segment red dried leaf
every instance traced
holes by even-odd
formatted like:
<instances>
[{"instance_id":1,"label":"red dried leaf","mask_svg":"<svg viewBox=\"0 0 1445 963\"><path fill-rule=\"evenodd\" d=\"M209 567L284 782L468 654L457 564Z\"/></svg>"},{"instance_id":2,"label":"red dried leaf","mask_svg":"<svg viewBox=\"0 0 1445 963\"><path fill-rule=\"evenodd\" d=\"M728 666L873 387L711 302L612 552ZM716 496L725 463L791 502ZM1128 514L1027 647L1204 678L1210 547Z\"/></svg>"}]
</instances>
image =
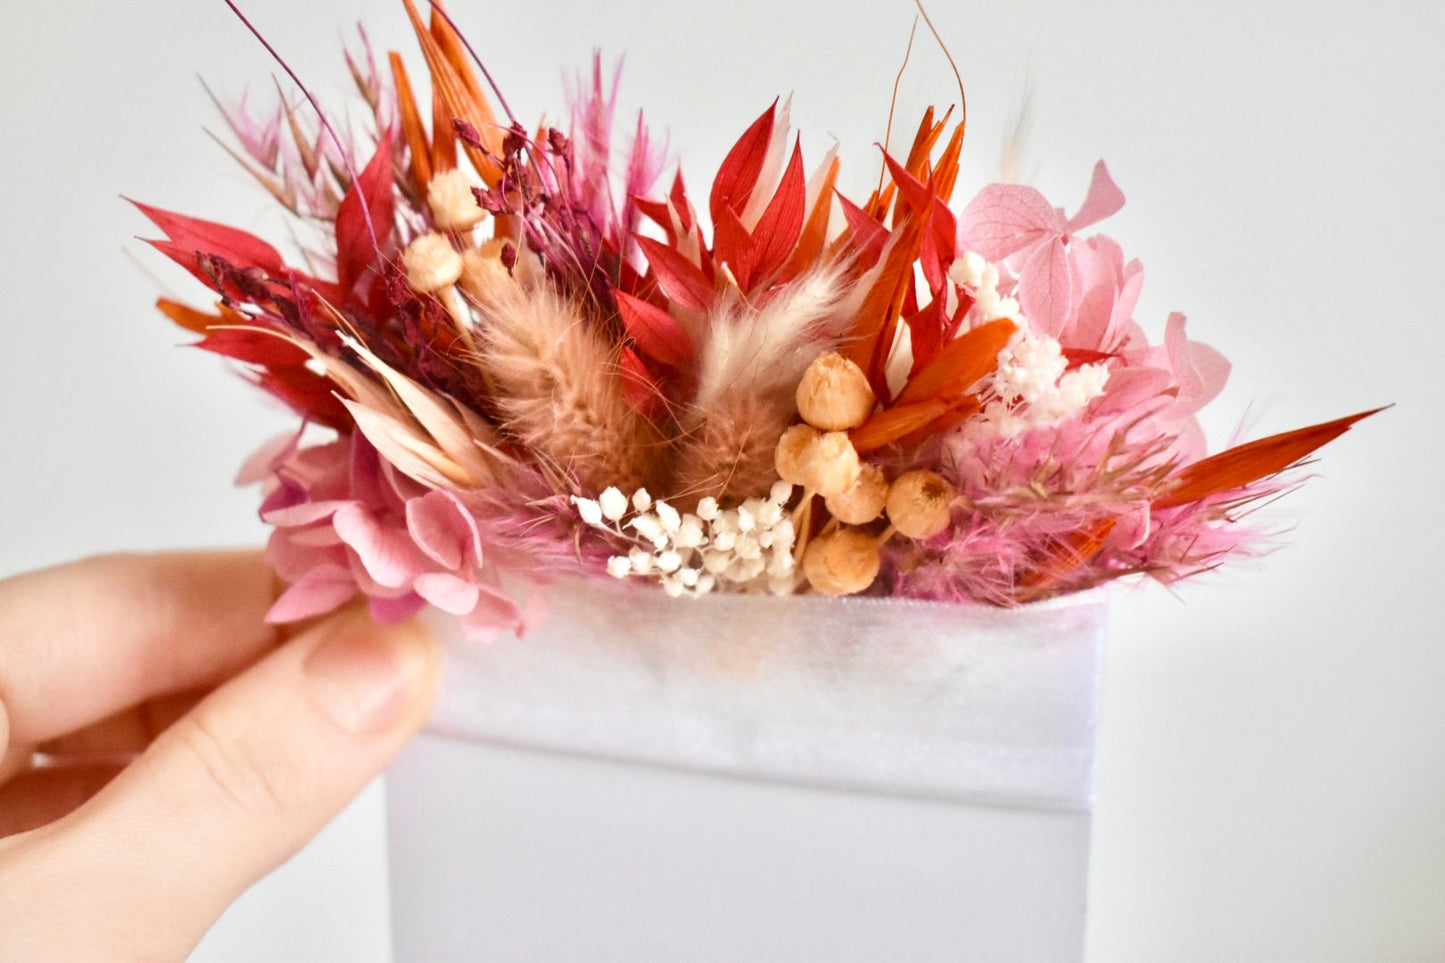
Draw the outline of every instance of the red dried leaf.
<instances>
[{"instance_id":1,"label":"red dried leaf","mask_svg":"<svg viewBox=\"0 0 1445 963\"><path fill-rule=\"evenodd\" d=\"M709 209L715 226L719 223L725 210L740 213L749 201L765 162L774 125L777 102L772 105L744 132L725 158L714 180L709 203Z\"/></svg>"},{"instance_id":2,"label":"red dried leaf","mask_svg":"<svg viewBox=\"0 0 1445 963\"><path fill-rule=\"evenodd\" d=\"M1103 352L1095 350L1082 348L1063 348L1061 352L1067 364L1067 370L1074 370L1086 364L1098 363L1103 362L1118 356L1116 352Z\"/></svg>"},{"instance_id":3,"label":"red dried leaf","mask_svg":"<svg viewBox=\"0 0 1445 963\"><path fill-rule=\"evenodd\" d=\"M766 280L775 274L787 261L797 243L803 227L806 204L807 188L799 146L795 141L795 147L777 189L753 231L753 239L758 251L755 273L760 280Z\"/></svg>"},{"instance_id":4,"label":"red dried leaf","mask_svg":"<svg viewBox=\"0 0 1445 963\"><path fill-rule=\"evenodd\" d=\"M619 367L624 395L635 410L647 418L654 419L661 415L665 408L665 397L660 383L652 374L637 353L628 347L622 347L619 356Z\"/></svg>"},{"instance_id":5,"label":"red dried leaf","mask_svg":"<svg viewBox=\"0 0 1445 963\"><path fill-rule=\"evenodd\" d=\"M242 362L268 368L279 368L303 366L309 359L309 355L293 343L277 335L252 328L239 328L219 327L206 332L206 337L193 346Z\"/></svg>"},{"instance_id":6,"label":"red dried leaf","mask_svg":"<svg viewBox=\"0 0 1445 963\"><path fill-rule=\"evenodd\" d=\"M737 215L729 208L724 208L714 224L714 261L726 263L741 289L746 292L751 286L758 252L752 237Z\"/></svg>"},{"instance_id":7,"label":"red dried leaf","mask_svg":"<svg viewBox=\"0 0 1445 963\"><path fill-rule=\"evenodd\" d=\"M1382 410L1378 408L1323 423L1274 435L1238 446L1185 466L1173 476L1174 487L1151 503L1155 510L1180 506L1214 494L1238 488L1283 471L1301 461L1321 446L1338 437L1359 421Z\"/></svg>"},{"instance_id":8,"label":"red dried leaf","mask_svg":"<svg viewBox=\"0 0 1445 963\"><path fill-rule=\"evenodd\" d=\"M944 329L947 321L944 311L944 302L937 298L919 310L906 314L903 320L909 329L913 358L910 376L915 376L924 369L937 353L943 343Z\"/></svg>"},{"instance_id":9,"label":"red dried leaf","mask_svg":"<svg viewBox=\"0 0 1445 963\"><path fill-rule=\"evenodd\" d=\"M645 355L665 365L679 367L691 364L695 354L693 344L687 333L677 321L664 310L619 290L613 291L625 329Z\"/></svg>"},{"instance_id":10,"label":"red dried leaf","mask_svg":"<svg viewBox=\"0 0 1445 963\"><path fill-rule=\"evenodd\" d=\"M904 167L900 165L891 156L884 154L884 160L892 178L899 190L898 207L905 206L915 214L925 211L933 202L933 195L930 189ZM896 208L895 218L899 213Z\"/></svg>"},{"instance_id":11,"label":"red dried leaf","mask_svg":"<svg viewBox=\"0 0 1445 963\"><path fill-rule=\"evenodd\" d=\"M636 239L663 293L674 302L693 310L703 310L711 302L713 295L713 285L701 269L676 250L653 239L638 235Z\"/></svg>"},{"instance_id":12,"label":"red dried leaf","mask_svg":"<svg viewBox=\"0 0 1445 963\"><path fill-rule=\"evenodd\" d=\"M644 216L651 220L665 231L669 242L676 242L676 237L670 209L667 202L651 200L641 197L633 197L632 201L637 210Z\"/></svg>"},{"instance_id":13,"label":"red dried leaf","mask_svg":"<svg viewBox=\"0 0 1445 963\"><path fill-rule=\"evenodd\" d=\"M338 389L332 381L304 367L287 368L257 373L252 380L255 384L281 400L299 414L313 421L342 432L350 431L353 421L352 417L335 393Z\"/></svg>"},{"instance_id":14,"label":"red dried leaf","mask_svg":"<svg viewBox=\"0 0 1445 963\"><path fill-rule=\"evenodd\" d=\"M680 220L683 233L691 230L693 226L691 208L686 195L686 190L680 169L675 175L669 198L674 211Z\"/></svg>"},{"instance_id":15,"label":"red dried leaf","mask_svg":"<svg viewBox=\"0 0 1445 963\"><path fill-rule=\"evenodd\" d=\"M852 245L860 254L860 267L865 270L872 267L881 255L889 235L887 229L867 212L840 193L837 196L850 232Z\"/></svg>"},{"instance_id":16,"label":"red dried leaf","mask_svg":"<svg viewBox=\"0 0 1445 963\"><path fill-rule=\"evenodd\" d=\"M338 281L340 289L349 296L357 282L368 269L378 265L386 250L393 228L392 135L388 130L382 136L371 159L348 190L339 207L335 223Z\"/></svg>"},{"instance_id":17,"label":"red dried leaf","mask_svg":"<svg viewBox=\"0 0 1445 963\"><path fill-rule=\"evenodd\" d=\"M198 252L218 257L239 268L260 268L270 274L280 274L286 270L282 257L272 246L248 233L226 225L194 218L131 201L135 206L170 238L171 246L166 246L163 241L151 243L187 268L194 269L194 254Z\"/></svg>"}]
</instances>

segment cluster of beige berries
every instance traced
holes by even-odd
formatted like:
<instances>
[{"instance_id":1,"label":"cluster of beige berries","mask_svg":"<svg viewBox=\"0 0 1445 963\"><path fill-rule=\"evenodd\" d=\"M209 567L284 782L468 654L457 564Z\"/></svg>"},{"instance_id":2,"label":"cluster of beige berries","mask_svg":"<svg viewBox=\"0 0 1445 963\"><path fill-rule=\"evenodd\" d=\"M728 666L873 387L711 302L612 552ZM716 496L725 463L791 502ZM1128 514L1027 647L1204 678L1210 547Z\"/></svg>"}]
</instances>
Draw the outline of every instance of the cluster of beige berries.
<instances>
[{"instance_id":1,"label":"cluster of beige berries","mask_svg":"<svg viewBox=\"0 0 1445 963\"><path fill-rule=\"evenodd\" d=\"M820 496L831 519L811 541L803 537L810 524L806 516L799 526L800 544L806 543L802 558L803 573L814 590L827 595L850 595L868 588L879 574L881 546L896 533L915 539L931 538L947 528L958 492L935 471L908 470L889 482L879 466L861 460L847 433L863 424L875 410L876 398L864 373L855 363L831 351L816 358L799 383L796 395L797 408L804 422L785 430L776 448L776 468L781 479L804 488L802 514L811 513L814 496ZM888 524L881 532L867 528L885 516Z\"/></svg>"},{"instance_id":2,"label":"cluster of beige berries","mask_svg":"<svg viewBox=\"0 0 1445 963\"><path fill-rule=\"evenodd\" d=\"M492 238L476 244L472 233L488 216L473 193L474 183L458 168L436 173L428 184L427 202L437 231L422 234L411 241L403 251L402 258L409 286L418 293L436 295L452 316L459 331L465 336L472 321L463 295L482 303L498 285L513 278L525 282L541 273L541 265L535 254L525 251L514 266L503 263L503 252L510 244L515 254L517 246L501 238Z\"/></svg>"}]
</instances>

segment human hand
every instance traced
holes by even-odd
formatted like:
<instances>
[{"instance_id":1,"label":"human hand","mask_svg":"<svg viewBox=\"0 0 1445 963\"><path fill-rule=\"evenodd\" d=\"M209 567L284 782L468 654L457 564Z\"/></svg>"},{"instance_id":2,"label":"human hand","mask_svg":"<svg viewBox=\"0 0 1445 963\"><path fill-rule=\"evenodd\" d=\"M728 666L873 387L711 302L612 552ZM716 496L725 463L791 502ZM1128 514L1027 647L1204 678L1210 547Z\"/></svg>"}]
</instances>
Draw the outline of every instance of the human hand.
<instances>
[{"instance_id":1,"label":"human hand","mask_svg":"<svg viewBox=\"0 0 1445 963\"><path fill-rule=\"evenodd\" d=\"M261 619L276 595L272 575L257 552L216 552L102 557L0 580L0 960L183 960L223 910L250 885L292 855L375 776L422 724L434 696L439 662L434 642L417 626L376 627L358 611L338 614L285 639Z\"/></svg>"}]
</instances>

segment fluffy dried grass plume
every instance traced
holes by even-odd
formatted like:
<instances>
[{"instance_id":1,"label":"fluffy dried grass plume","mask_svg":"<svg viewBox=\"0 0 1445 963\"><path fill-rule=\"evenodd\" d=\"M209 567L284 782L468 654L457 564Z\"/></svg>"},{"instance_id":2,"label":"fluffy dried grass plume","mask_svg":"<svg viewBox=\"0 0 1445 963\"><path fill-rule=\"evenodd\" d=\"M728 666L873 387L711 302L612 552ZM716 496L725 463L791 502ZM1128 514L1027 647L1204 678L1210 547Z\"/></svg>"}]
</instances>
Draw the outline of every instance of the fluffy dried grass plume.
<instances>
[{"instance_id":1,"label":"fluffy dried grass plume","mask_svg":"<svg viewBox=\"0 0 1445 963\"><path fill-rule=\"evenodd\" d=\"M597 492L611 485L629 491L655 484L666 463L664 442L658 430L629 404L617 373L616 349L588 324L576 305L544 285L526 291L517 284L493 284L479 312L481 319L473 334L477 347L476 365L491 387L502 430L554 468L575 477L584 492Z\"/></svg>"},{"instance_id":2,"label":"fluffy dried grass plume","mask_svg":"<svg viewBox=\"0 0 1445 963\"><path fill-rule=\"evenodd\" d=\"M777 441L793 420L795 390L803 374L819 354L832 348L852 316L851 304L838 267L829 267L809 273L779 291L758 308L735 302L713 312L701 351L701 370L695 402L681 417L675 488L683 501L709 496L724 500L742 498L766 489L775 477L774 460Z\"/></svg>"}]
</instances>

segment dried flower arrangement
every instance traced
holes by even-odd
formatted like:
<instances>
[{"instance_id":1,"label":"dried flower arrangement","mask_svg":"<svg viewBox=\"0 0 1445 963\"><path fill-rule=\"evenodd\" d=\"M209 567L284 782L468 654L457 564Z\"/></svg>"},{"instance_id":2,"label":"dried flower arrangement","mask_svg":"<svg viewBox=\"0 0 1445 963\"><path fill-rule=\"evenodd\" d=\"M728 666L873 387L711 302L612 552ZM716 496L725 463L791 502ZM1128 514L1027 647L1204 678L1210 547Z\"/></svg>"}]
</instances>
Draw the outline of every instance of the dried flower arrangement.
<instances>
[{"instance_id":1,"label":"dried flower arrangement","mask_svg":"<svg viewBox=\"0 0 1445 963\"><path fill-rule=\"evenodd\" d=\"M743 133L715 176L701 217L679 175L658 191L664 162L640 116L626 150L614 150L615 89L598 67L573 93L569 129L522 127L498 92L499 122L473 65L487 73L438 3L428 20L404 0L430 74L431 110L423 111L400 56L346 58L375 126L364 165L323 116L288 104L260 119L241 106L226 112L240 162L304 228L323 227L301 268L248 232L140 205L168 239L154 243L219 296L212 313L162 299L160 309L302 417L302 430L255 455L241 480L264 483L270 560L289 585L270 615L279 622L318 615L363 592L378 619L403 619L427 603L454 614L473 638L526 625L529 588L562 574L654 581L672 595L716 591L885 595L1012 606L1138 573L1171 583L1248 549L1258 533L1238 523L1246 509L1294 484L1285 473L1369 412L1208 453L1194 414L1220 390L1230 366L1217 351L1187 338L1182 314L1169 317L1162 344L1151 344L1133 317L1143 270L1108 236L1082 233L1125 202L1102 162L1079 210L1070 217L1026 185L989 184L956 213L949 205L959 171L964 117L927 111L906 155L886 155L877 190L859 204L835 189L841 162L833 151L809 174L776 102ZM335 432L318 443L308 425Z\"/></svg>"}]
</instances>

